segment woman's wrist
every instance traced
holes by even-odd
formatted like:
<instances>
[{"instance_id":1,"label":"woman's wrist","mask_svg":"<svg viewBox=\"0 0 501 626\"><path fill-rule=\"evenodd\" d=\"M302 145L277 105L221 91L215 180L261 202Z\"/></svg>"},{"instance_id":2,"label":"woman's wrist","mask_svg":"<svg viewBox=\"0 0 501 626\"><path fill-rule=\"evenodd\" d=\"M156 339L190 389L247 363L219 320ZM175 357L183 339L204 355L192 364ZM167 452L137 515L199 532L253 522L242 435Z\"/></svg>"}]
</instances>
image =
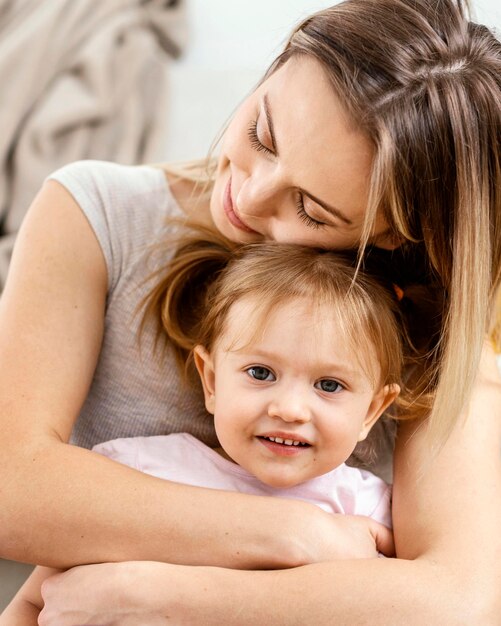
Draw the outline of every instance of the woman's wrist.
<instances>
[{"instance_id":1,"label":"woman's wrist","mask_svg":"<svg viewBox=\"0 0 501 626\"><path fill-rule=\"evenodd\" d=\"M242 509L233 508L235 517L246 520L245 525L237 526L231 533L227 532L226 543L228 547L227 563L201 563L205 565L213 565L241 569L282 569L296 566L319 560L324 543L323 538L329 533L333 532L330 516L315 506L298 500L271 498L261 498L257 501L253 498L245 503ZM232 494L226 494L231 498Z\"/></svg>"},{"instance_id":2,"label":"woman's wrist","mask_svg":"<svg viewBox=\"0 0 501 626\"><path fill-rule=\"evenodd\" d=\"M280 516L275 510L273 526L266 526L267 535L259 544L262 555L258 562L238 569L286 569L315 563L345 559L364 559L377 557L380 552L388 556L394 556L393 532L369 517L328 513L314 505L300 501L290 500L275 501L279 507L282 503L288 507L280 510Z\"/></svg>"},{"instance_id":3,"label":"woman's wrist","mask_svg":"<svg viewBox=\"0 0 501 626\"><path fill-rule=\"evenodd\" d=\"M150 562L123 563L122 589L129 595L127 610L130 614L143 615L143 622L139 618L138 623L150 623L148 619L169 615L174 623L189 626L231 624L242 624L247 623L242 616L238 617L240 602L249 607L250 599L244 585L246 574L258 575L258 572L247 572L215 567L201 566L184 566ZM251 575L249 582L254 590L264 589L262 585L255 585ZM253 624L262 622L249 615ZM260 601L260 612L267 604Z\"/></svg>"}]
</instances>

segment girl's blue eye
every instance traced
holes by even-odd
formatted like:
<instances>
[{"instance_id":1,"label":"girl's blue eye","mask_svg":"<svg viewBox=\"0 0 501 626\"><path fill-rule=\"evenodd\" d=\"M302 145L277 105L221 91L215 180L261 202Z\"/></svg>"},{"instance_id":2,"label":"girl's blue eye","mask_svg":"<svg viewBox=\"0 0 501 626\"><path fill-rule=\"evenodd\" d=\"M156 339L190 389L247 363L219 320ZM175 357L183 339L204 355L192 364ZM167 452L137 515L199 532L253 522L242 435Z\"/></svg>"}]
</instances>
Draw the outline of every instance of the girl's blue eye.
<instances>
[{"instance_id":1,"label":"girl's blue eye","mask_svg":"<svg viewBox=\"0 0 501 626\"><path fill-rule=\"evenodd\" d=\"M261 381L274 381L275 377L273 373L268 368L261 366L252 366L246 370L250 377L256 380Z\"/></svg>"},{"instance_id":2,"label":"girl's blue eye","mask_svg":"<svg viewBox=\"0 0 501 626\"><path fill-rule=\"evenodd\" d=\"M336 393L343 390L343 386L335 380L329 379L323 379L316 382L315 387L327 393Z\"/></svg>"}]
</instances>

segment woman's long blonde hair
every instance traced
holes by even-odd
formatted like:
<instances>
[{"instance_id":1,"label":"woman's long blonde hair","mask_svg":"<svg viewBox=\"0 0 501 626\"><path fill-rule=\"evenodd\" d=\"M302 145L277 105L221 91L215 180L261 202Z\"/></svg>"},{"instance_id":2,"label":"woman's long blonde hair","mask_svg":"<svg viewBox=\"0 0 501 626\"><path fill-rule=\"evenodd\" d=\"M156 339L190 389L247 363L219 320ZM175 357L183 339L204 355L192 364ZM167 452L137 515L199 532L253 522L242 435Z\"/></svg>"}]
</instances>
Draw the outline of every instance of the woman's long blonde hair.
<instances>
[{"instance_id":1,"label":"woman's long blonde hair","mask_svg":"<svg viewBox=\"0 0 501 626\"><path fill-rule=\"evenodd\" d=\"M352 116L375 146L369 201L360 246L361 255L370 238L377 212L382 212L395 237L422 248L428 281L438 285L444 298L440 335L427 356L427 367L416 384L424 395L432 389L436 395L429 419L430 437L439 444L445 440L469 398L486 334L490 331L499 338L499 319L494 315L501 278L500 138L501 134L501 45L487 28L469 21L462 0L348 0L309 17L294 30L284 50L268 70L265 79L293 57L304 55L318 59Z\"/></svg>"}]
</instances>

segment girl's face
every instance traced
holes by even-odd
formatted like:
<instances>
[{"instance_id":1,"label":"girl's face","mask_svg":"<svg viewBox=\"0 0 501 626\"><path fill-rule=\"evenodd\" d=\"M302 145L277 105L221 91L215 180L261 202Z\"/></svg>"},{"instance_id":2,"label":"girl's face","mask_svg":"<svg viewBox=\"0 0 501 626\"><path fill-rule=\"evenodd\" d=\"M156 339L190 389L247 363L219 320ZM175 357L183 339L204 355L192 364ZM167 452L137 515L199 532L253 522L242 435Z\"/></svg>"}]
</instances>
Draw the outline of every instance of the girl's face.
<instances>
[{"instance_id":1,"label":"girl's face","mask_svg":"<svg viewBox=\"0 0 501 626\"><path fill-rule=\"evenodd\" d=\"M316 60L305 57L291 59L264 82L239 108L224 136L211 203L211 216L216 227L231 240L239 242L270 240L336 249L356 246L360 238L368 197L373 148L368 139L352 122L330 84L321 66ZM384 247L387 225L379 217L373 235L373 242Z\"/></svg>"},{"instance_id":2,"label":"girl's face","mask_svg":"<svg viewBox=\"0 0 501 626\"><path fill-rule=\"evenodd\" d=\"M195 359L203 384L208 411L214 414L217 436L227 457L240 465L263 482L275 487L290 487L330 471L345 461L352 452L357 442L363 439L384 409L392 402L398 390L396 386L375 390L372 378L379 375L379 368L373 363L368 374L353 353L353 348L339 332L339 325L325 307L312 316L311 304L302 300L287 303L272 312L267 319L263 332L255 333L248 328L257 304L249 298L233 304L222 336L210 355L201 347L196 348ZM364 344L364 355L371 359L371 347Z\"/></svg>"}]
</instances>

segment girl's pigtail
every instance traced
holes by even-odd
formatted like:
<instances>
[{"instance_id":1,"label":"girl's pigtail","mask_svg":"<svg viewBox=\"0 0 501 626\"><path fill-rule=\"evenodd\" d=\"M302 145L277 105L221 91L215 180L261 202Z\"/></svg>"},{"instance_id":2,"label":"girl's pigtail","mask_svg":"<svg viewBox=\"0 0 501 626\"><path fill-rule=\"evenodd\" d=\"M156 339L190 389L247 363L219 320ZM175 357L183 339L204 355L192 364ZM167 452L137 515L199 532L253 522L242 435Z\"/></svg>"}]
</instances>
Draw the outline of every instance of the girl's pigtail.
<instances>
[{"instance_id":1,"label":"girl's pigtail","mask_svg":"<svg viewBox=\"0 0 501 626\"><path fill-rule=\"evenodd\" d=\"M205 301L211 285L220 272L224 269L232 256L235 245L219 234L200 225L190 224L182 229L182 234L174 240L176 251L165 268L155 274L158 283L143 302L144 310L141 326L141 333L148 322L156 323L156 333L155 350L161 345L165 347L170 346L173 350L180 369L188 374L191 352L199 340L199 327L206 310ZM160 341L162 337L167 338L168 342ZM157 277L161 272L161 280Z\"/></svg>"}]
</instances>

